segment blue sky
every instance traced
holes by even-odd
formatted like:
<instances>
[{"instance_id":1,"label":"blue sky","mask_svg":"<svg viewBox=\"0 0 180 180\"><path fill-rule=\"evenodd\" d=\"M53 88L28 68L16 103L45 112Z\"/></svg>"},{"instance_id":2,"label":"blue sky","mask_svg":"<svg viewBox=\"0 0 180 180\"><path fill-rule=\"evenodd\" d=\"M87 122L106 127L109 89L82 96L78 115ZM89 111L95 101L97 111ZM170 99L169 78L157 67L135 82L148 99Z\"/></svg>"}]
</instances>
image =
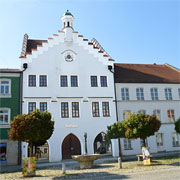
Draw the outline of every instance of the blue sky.
<instances>
[{"instance_id":1,"label":"blue sky","mask_svg":"<svg viewBox=\"0 0 180 180\"><path fill-rule=\"evenodd\" d=\"M90 40L95 37L116 62L123 63L151 64L154 63L161 64L168 63L179 68L180 64L180 0L0 0L0 68L19 68L20 64L19 56L22 48L23 35L27 33L30 39L46 39L59 30L61 30L61 16L68 8L75 17L74 30L78 32Z\"/></svg>"}]
</instances>

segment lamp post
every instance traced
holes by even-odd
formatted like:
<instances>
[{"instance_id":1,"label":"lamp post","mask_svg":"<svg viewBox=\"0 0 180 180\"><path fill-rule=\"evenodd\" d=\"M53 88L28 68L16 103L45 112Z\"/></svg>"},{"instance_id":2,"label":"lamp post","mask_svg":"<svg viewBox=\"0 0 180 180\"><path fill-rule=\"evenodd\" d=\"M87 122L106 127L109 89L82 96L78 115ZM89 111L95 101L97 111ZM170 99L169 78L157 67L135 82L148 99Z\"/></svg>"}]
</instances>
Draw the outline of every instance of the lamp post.
<instances>
[{"instance_id":1,"label":"lamp post","mask_svg":"<svg viewBox=\"0 0 180 180\"><path fill-rule=\"evenodd\" d=\"M85 145L85 153L87 156L87 132L84 133Z\"/></svg>"}]
</instances>

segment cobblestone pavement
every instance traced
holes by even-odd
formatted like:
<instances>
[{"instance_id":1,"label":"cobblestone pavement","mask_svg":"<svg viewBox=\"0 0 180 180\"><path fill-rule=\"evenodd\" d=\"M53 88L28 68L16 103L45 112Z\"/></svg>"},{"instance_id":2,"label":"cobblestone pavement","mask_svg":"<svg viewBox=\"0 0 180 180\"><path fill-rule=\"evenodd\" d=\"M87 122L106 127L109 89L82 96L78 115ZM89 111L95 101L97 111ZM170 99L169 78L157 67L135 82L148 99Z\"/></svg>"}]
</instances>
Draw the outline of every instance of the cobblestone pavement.
<instances>
[{"instance_id":1,"label":"cobblestone pavement","mask_svg":"<svg viewBox=\"0 0 180 180\"><path fill-rule=\"evenodd\" d=\"M117 163L106 163L95 165L92 169L88 169L80 170L78 166L68 166L67 168L66 175L62 174L60 166L52 167L46 167L46 169L43 169L37 170L36 174L37 176L32 178L28 178L28 180L62 180L77 179L84 180L89 179L96 180L107 179L109 180L114 179L147 180L178 180L180 176L180 172L179 159L176 158L175 160L170 160L168 164L164 163L168 161L160 161L158 160L155 165L149 166L142 166L142 162L124 162L123 165L123 169L118 169L117 167ZM27 178L23 178L21 172L16 172L12 173L2 173L0 176L0 180L21 180L25 179L27 180Z\"/></svg>"}]
</instances>

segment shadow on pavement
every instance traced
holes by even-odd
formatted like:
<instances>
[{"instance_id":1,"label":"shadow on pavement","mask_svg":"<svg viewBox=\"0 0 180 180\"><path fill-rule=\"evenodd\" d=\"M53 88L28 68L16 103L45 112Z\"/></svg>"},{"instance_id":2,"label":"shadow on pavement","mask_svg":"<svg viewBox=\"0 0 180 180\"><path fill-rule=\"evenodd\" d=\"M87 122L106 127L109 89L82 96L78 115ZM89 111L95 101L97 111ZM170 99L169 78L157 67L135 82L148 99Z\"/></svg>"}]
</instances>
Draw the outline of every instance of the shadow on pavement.
<instances>
[{"instance_id":1,"label":"shadow on pavement","mask_svg":"<svg viewBox=\"0 0 180 180\"><path fill-rule=\"evenodd\" d=\"M102 180L103 179L109 179L107 180L114 179L128 179L128 176L124 175L110 174L112 173L104 172L95 172L91 173L83 173L77 174L79 173L75 174L67 174L65 175L52 178L54 180L69 179L98 179Z\"/></svg>"}]
</instances>

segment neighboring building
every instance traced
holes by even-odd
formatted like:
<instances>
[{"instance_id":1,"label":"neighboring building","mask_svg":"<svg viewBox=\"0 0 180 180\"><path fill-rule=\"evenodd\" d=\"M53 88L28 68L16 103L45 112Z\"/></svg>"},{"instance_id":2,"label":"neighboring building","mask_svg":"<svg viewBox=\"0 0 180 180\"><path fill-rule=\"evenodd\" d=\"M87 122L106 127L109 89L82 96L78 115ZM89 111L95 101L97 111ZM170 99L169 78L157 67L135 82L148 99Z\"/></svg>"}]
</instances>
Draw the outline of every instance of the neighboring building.
<instances>
[{"instance_id":1,"label":"neighboring building","mask_svg":"<svg viewBox=\"0 0 180 180\"><path fill-rule=\"evenodd\" d=\"M107 127L107 126L113 124L116 120L113 73L108 68L108 66L113 66L113 61L95 39L91 42L86 39L73 30L73 23L74 17L68 10L62 17L63 29L47 40L29 40L27 35L24 36L23 47L21 55L21 69L24 69L23 76L23 113L31 113L35 108L39 108L42 111L48 110L52 115L53 119L55 122L55 128L52 136L48 141L49 147L47 151L47 143L45 148L39 148L41 151L41 157L43 157L43 151L45 150L46 154L49 154L49 161L52 162L70 158L74 154L84 154L85 151L84 146L84 133L87 132L87 139L88 153L91 154L95 152L105 153L112 150L105 142L104 137ZM28 143L23 143L22 150L22 156L27 156Z\"/></svg>"},{"instance_id":2,"label":"neighboring building","mask_svg":"<svg viewBox=\"0 0 180 180\"><path fill-rule=\"evenodd\" d=\"M117 97L118 115L119 121L123 121L126 118L132 113L145 113L150 115L155 114L162 124L160 130L153 136L147 138L147 142L150 149L151 153L155 153L163 151L176 151L180 149L180 136L175 132L174 127L174 123L180 116L180 71L177 69L167 64L162 65L150 64L118 64L114 64L115 70L115 81ZM137 154L141 153L141 145L142 143L140 139L134 140L130 140L124 139L122 142L123 155L128 155Z\"/></svg>"},{"instance_id":3,"label":"neighboring building","mask_svg":"<svg viewBox=\"0 0 180 180\"><path fill-rule=\"evenodd\" d=\"M18 142L11 141L9 140L8 131L10 128L10 123L13 119L15 115L16 116L21 113L20 112L20 70L16 69L0 69L0 166L3 165L14 165L18 164L18 157L20 156L19 151L21 149L17 148L20 147L18 143Z\"/></svg>"}]
</instances>

